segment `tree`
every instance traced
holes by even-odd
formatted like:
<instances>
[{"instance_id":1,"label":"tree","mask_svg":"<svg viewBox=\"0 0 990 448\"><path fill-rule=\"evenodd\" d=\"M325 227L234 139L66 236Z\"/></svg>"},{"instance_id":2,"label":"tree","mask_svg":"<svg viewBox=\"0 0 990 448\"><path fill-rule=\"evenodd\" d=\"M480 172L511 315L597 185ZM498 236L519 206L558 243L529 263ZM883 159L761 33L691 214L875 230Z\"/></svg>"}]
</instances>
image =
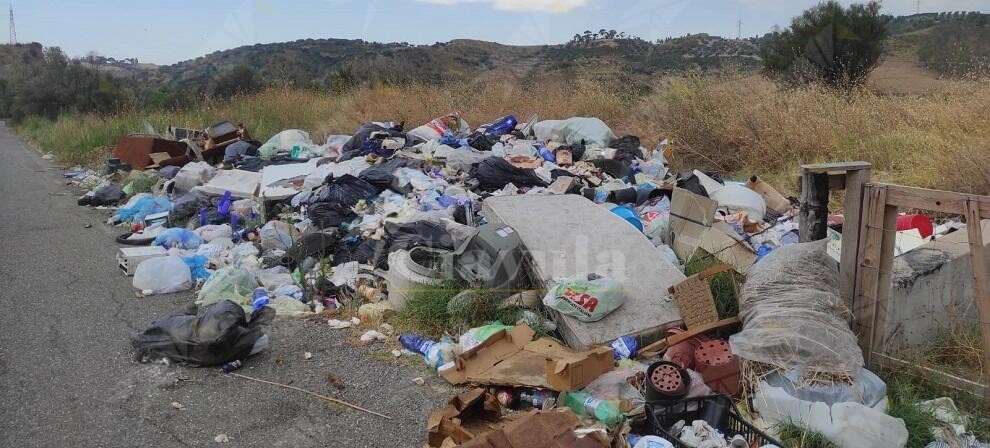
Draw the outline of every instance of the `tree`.
<instances>
[{"instance_id":1,"label":"tree","mask_svg":"<svg viewBox=\"0 0 990 448\"><path fill-rule=\"evenodd\" d=\"M237 94L255 91L262 87L261 82L254 70L249 66L241 64L222 74L217 77L215 86L212 91L213 95L223 98L229 97Z\"/></svg>"},{"instance_id":2,"label":"tree","mask_svg":"<svg viewBox=\"0 0 990 448\"><path fill-rule=\"evenodd\" d=\"M798 84L816 82L839 88L848 89L862 85L871 71L879 64L883 49L883 44L888 34L887 26L892 18L880 14L880 4L875 0L865 4L854 4L845 9L837 1L827 1L807 10L800 16L793 19L790 28L772 36L762 50L765 75L788 84Z\"/></svg>"}]
</instances>

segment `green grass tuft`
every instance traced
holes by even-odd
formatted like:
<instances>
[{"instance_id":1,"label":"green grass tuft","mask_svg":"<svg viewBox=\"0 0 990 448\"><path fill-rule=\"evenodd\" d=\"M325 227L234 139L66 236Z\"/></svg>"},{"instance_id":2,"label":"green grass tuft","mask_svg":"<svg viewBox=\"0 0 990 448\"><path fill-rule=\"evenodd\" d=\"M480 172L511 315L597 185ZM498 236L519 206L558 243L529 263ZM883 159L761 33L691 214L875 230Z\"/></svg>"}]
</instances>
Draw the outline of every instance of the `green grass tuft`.
<instances>
[{"instance_id":1,"label":"green grass tuft","mask_svg":"<svg viewBox=\"0 0 990 448\"><path fill-rule=\"evenodd\" d=\"M939 422L932 413L924 411L918 408L917 403L926 400L917 384L898 378L888 383L888 414L894 417L903 419L909 434L906 448L923 448L935 439L932 434L932 428L938 426Z\"/></svg>"},{"instance_id":2,"label":"green grass tuft","mask_svg":"<svg viewBox=\"0 0 990 448\"><path fill-rule=\"evenodd\" d=\"M406 303L404 308L396 315L396 323L401 330L415 332L431 338L438 338L451 331L450 318L448 307L451 298L466 287L460 281L448 281L437 285L428 287L415 291Z\"/></svg>"},{"instance_id":3,"label":"green grass tuft","mask_svg":"<svg viewBox=\"0 0 990 448\"><path fill-rule=\"evenodd\" d=\"M715 300L719 318L723 319L738 315L737 281L733 278L734 272L730 270L716 275L709 280L710 289ZM699 251L693 256L685 262L684 274L688 276L696 274L708 268L723 263L711 255L703 253Z\"/></svg>"},{"instance_id":4,"label":"green grass tuft","mask_svg":"<svg viewBox=\"0 0 990 448\"><path fill-rule=\"evenodd\" d=\"M827 439L823 434L803 427L792 422L784 422L774 427L780 441L790 448L839 448L836 444Z\"/></svg>"}]
</instances>

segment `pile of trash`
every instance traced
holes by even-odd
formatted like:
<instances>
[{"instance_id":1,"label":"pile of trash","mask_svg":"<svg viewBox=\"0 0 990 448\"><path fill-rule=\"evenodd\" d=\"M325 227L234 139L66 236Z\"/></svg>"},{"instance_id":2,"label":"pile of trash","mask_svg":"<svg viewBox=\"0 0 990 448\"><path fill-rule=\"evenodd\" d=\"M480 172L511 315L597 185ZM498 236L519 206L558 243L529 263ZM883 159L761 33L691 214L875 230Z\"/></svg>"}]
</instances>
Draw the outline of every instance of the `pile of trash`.
<instances>
[{"instance_id":1,"label":"pile of trash","mask_svg":"<svg viewBox=\"0 0 990 448\"><path fill-rule=\"evenodd\" d=\"M648 150L636 136L616 134L601 120L586 117L518 122L512 114L473 128L455 111L412 129L392 121L364 123L350 135L329 135L318 145L305 130L286 129L263 143L251 139L245 128L225 121L201 131L169 127L168 133L122 136L103 173L75 169L65 176L88 190L78 203L115 210L108 223L123 228L117 262L141 296L196 290L190 309L160 318L132 341L139 357L234 369L269 343L261 328L279 317L328 316L338 310L358 310L353 320L328 319L328 330L381 324L363 335L362 342L396 341L408 356L419 356L451 385L474 385L431 416L427 424L427 447L504 447L539 446L636 447L783 447L772 435L773 424L792 420L813 427L841 446L905 446L907 435L903 422L885 414L885 384L866 369L837 290L837 266L822 243L798 243L797 203L756 177L738 183L708 172L670 170L673 147L667 139ZM498 301L525 309L517 322L492 322L437 341L415 333L396 334L386 321L416 298L416 292L455 281L466 286L449 305L470 307L479 300ZM717 306L708 282L718 276L745 282L738 298L738 316ZM765 367L767 373L754 380L740 374L743 362ZM684 264L707 259L711 268L686 276ZM743 396L751 399L745 415L734 403Z\"/></svg>"}]
</instances>

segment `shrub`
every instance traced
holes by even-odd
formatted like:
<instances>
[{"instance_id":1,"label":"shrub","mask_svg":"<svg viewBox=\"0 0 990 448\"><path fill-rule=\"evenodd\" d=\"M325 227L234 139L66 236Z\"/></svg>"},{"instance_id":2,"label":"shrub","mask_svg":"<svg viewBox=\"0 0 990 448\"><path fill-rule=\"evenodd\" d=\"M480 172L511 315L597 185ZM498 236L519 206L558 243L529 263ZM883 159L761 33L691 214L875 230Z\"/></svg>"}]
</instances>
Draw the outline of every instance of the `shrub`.
<instances>
[{"instance_id":1,"label":"shrub","mask_svg":"<svg viewBox=\"0 0 990 448\"><path fill-rule=\"evenodd\" d=\"M789 84L819 82L833 87L846 89L863 85L869 74L879 63L883 48L883 42L888 33L886 28L890 17L879 14L880 2L872 1L866 4L854 4L845 9L837 1L828 1L805 11L801 16L794 18L789 29L772 36L762 52L765 63L765 74Z\"/></svg>"}]
</instances>

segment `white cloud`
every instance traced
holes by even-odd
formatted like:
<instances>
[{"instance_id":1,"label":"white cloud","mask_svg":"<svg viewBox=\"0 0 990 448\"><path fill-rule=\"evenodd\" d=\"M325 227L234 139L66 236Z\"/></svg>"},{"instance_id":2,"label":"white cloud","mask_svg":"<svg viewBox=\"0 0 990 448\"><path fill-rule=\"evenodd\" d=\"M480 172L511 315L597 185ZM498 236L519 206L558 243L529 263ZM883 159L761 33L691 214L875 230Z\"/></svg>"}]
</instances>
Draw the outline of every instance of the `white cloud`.
<instances>
[{"instance_id":1,"label":"white cloud","mask_svg":"<svg viewBox=\"0 0 990 448\"><path fill-rule=\"evenodd\" d=\"M445 5L450 5L472 3L490 3L495 9L509 11L534 11L556 13L564 13L572 10L587 3L588 0L417 0L421 2L426 3Z\"/></svg>"}]
</instances>

